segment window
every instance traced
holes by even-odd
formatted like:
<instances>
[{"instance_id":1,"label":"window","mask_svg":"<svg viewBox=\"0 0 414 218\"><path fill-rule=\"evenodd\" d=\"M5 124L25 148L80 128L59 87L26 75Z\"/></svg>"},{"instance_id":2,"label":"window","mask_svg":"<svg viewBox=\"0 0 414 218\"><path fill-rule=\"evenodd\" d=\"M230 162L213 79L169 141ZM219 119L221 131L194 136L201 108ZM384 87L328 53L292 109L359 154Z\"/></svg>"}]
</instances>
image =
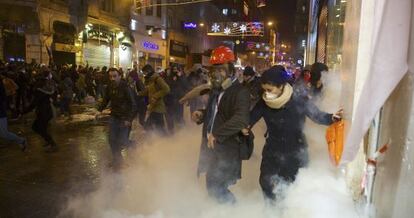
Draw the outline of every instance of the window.
<instances>
[{"instance_id":1,"label":"window","mask_svg":"<svg viewBox=\"0 0 414 218\"><path fill-rule=\"evenodd\" d=\"M137 7L136 11L138 14L142 14L142 5L141 1L139 1L137 0L136 3L136 7Z\"/></svg>"},{"instance_id":2,"label":"window","mask_svg":"<svg viewBox=\"0 0 414 218\"><path fill-rule=\"evenodd\" d=\"M153 6L148 6L150 7L146 7L146 16L152 16L153 14Z\"/></svg>"},{"instance_id":3,"label":"window","mask_svg":"<svg viewBox=\"0 0 414 218\"><path fill-rule=\"evenodd\" d=\"M162 14L161 1L162 0L157 0L156 12L156 16L160 18L161 18Z\"/></svg>"}]
</instances>

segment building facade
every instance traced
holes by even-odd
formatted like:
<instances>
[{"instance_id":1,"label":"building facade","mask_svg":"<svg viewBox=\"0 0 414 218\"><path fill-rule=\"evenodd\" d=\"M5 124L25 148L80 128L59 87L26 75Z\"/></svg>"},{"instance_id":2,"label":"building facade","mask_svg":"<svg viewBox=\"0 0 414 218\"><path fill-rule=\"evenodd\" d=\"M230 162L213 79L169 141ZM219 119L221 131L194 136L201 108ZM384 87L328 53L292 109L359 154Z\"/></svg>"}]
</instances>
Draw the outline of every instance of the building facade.
<instances>
[{"instance_id":1,"label":"building facade","mask_svg":"<svg viewBox=\"0 0 414 218\"><path fill-rule=\"evenodd\" d=\"M99 67L120 66L127 67L132 66L132 56L133 46L128 27L132 1L125 1L115 4L115 0L91 0L87 1L67 0L40 0L10 1L2 0L0 3L4 9L9 8L8 13L2 13L1 25L2 35L0 42L2 50L2 57L7 60L17 60L29 62L34 59L37 63L74 64L86 64ZM17 47L11 50L10 45ZM18 37L10 37L12 35Z\"/></svg>"}]
</instances>

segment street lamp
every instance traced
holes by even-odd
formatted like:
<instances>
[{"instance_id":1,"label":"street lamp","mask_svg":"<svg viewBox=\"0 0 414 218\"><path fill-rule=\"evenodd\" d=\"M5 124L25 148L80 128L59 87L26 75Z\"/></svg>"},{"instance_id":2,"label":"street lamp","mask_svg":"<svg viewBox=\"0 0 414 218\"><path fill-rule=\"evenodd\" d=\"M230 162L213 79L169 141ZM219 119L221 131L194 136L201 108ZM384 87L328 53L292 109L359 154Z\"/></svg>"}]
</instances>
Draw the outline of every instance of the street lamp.
<instances>
[{"instance_id":1,"label":"street lamp","mask_svg":"<svg viewBox=\"0 0 414 218\"><path fill-rule=\"evenodd\" d=\"M200 27L204 27L204 23L201 22L199 25Z\"/></svg>"},{"instance_id":2,"label":"street lamp","mask_svg":"<svg viewBox=\"0 0 414 218\"><path fill-rule=\"evenodd\" d=\"M272 26L273 24L272 20L271 22L270 20L267 24L268 26Z\"/></svg>"}]
</instances>

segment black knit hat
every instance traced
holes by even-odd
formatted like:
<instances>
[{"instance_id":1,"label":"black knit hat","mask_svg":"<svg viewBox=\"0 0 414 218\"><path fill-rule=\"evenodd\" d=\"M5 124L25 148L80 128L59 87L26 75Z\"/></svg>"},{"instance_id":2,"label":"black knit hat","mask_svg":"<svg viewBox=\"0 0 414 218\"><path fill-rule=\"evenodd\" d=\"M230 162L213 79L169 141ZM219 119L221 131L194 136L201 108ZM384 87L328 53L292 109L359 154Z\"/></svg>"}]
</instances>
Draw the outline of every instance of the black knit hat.
<instances>
[{"instance_id":1,"label":"black knit hat","mask_svg":"<svg viewBox=\"0 0 414 218\"><path fill-rule=\"evenodd\" d=\"M145 65L142 69L142 71L150 73L153 73L154 72L154 68L150 65L149 64Z\"/></svg>"},{"instance_id":2,"label":"black knit hat","mask_svg":"<svg viewBox=\"0 0 414 218\"><path fill-rule=\"evenodd\" d=\"M279 65L276 65L267 70L262 74L261 81L262 85L263 84L282 85L286 83L291 79L289 74L287 72L283 66Z\"/></svg>"},{"instance_id":3,"label":"black knit hat","mask_svg":"<svg viewBox=\"0 0 414 218\"><path fill-rule=\"evenodd\" d=\"M256 74L252 67L250 66L246 66L244 70L243 75L248 76L254 76Z\"/></svg>"}]
</instances>

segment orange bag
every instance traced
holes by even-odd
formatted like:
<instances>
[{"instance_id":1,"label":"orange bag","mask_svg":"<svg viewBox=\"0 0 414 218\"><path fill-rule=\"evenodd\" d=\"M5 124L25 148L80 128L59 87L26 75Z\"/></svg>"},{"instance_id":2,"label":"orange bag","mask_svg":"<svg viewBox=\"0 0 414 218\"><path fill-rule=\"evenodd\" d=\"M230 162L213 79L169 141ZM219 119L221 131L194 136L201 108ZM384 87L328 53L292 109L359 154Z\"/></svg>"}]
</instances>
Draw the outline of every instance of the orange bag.
<instances>
[{"instance_id":1,"label":"orange bag","mask_svg":"<svg viewBox=\"0 0 414 218\"><path fill-rule=\"evenodd\" d=\"M343 120L336 122L329 126L326 132L326 138L328 145L328 149L330 158L332 162L335 166L338 166L340 162L342 156L344 145L344 139L345 123Z\"/></svg>"}]
</instances>

